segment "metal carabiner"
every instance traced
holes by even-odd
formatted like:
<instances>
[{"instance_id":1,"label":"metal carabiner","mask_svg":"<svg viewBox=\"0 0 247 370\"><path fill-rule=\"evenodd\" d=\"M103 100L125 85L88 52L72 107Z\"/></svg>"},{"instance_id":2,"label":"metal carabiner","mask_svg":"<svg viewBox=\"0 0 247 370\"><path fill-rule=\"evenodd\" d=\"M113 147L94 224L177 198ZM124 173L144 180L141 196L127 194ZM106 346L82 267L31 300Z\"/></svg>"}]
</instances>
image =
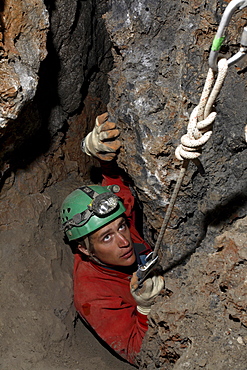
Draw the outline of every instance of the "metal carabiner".
<instances>
[{"instance_id":1,"label":"metal carabiner","mask_svg":"<svg viewBox=\"0 0 247 370\"><path fill-rule=\"evenodd\" d=\"M151 252L146 256L145 263L146 264L140 265L139 264L137 272L138 282L138 286L140 286L152 270L153 270L157 267L158 263L158 256L153 256L153 252Z\"/></svg>"},{"instance_id":2,"label":"metal carabiner","mask_svg":"<svg viewBox=\"0 0 247 370\"><path fill-rule=\"evenodd\" d=\"M214 71L218 71L217 63L217 59L220 48L225 38L224 34L225 30L228 26L232 16L234 12L237 8L242 9L247 6L247 0L232 0L227 6L224 12L217 32L213 41L213 42L209 57L209 65ZM244 27L240 42L241 46L237 53L227 60L229 66L241 59L246 55L247 51L247 27Z\"/></svg>"}]
</instances>

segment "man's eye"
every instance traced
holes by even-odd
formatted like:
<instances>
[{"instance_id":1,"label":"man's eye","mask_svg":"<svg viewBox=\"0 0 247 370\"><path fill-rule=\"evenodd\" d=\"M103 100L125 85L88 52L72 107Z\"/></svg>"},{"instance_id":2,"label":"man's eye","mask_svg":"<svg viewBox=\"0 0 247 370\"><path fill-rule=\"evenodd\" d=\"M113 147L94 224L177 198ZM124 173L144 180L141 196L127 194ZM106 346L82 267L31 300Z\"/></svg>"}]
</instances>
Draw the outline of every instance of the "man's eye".
<instances>
[{"instance_id":1,"label":"man's eye","mask_svg":"<svg viewBox=\"0 0 247 370\"><path fill-rule=\"evenodd\" d=\"M126 228L126 223L124 223L119 226L119 230L125 230Z\"/></svg>"},{"instance_id":2,"label":"man's eye","mask_svg":"<svg viewBox=\"0 0 247 370\"><path fill-rule=\"evenodd\" d=\"M110 235L109 234L105 236L104 235L103 241L107 242L108 241L110 240Z\"/></svg>"}]
</instances>

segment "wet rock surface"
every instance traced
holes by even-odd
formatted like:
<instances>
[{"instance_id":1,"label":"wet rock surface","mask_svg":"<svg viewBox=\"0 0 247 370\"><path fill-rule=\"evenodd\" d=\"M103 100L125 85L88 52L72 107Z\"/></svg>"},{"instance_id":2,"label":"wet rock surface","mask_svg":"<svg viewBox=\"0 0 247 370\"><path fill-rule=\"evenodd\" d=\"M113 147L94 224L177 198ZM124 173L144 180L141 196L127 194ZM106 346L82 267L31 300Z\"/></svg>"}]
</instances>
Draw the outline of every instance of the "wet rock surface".
<instances>
[{"instance_id":1,"label":"wet rock surface","mask_svg":"<svg viewBox=\"0 0 247 370\"><path fill-rule=\"evenodd\" d=\"M0 95L0 112L10 112L14 117L5 115L1 130L1 193L0 197L1 293L1 365L4 370L19 368L43 370L111 368L128 369L132 367L109 354L95 343L90 347L92 339L76 317L72 302L72 275L73 256L62 237L58 215L62 200L80 184L92 182L91 175L96 173L95 161L81 153L80 141L91 128L97 115L108 109L111 116L122 130L123 145L119 157L119 164L133 179L143 219L145 238L154 245L181 166L173 154L184 133L193 107L198 104L207 73L209 50L226 3L225 1L114 1L45 1L46 10L42 2L20 1L11 14L12 1L6 0L2 9L0 56L4 81ZM139 359L139 367L145 369L246 369L247 324L246 303L246 210L247 188L246 174L247 162L244 129L246 122L246 58L231 68L216 103L217 116L211 139L204 147L201 158L206 173L201 177L194 164L190 164L179 194L162 246L160 258L165 271L166 288L154 306L149 317L150 324ZM234 15L221 55L228 57L239 49L239 33L246 21L246 9ZM31 94L16 83L26 76L35 76ZM13 60L21 67L13 73ZM48 14L50 31L47 38Z\"/></svg>"}]
</instances>

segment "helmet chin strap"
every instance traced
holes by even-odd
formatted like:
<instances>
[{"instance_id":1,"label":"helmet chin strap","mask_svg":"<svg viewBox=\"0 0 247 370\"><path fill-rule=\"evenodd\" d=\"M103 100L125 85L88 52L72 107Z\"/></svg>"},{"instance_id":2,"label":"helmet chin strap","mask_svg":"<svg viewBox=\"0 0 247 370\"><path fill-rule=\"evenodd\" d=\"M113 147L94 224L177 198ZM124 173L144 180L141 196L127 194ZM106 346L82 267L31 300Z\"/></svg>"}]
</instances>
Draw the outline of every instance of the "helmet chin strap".
<instances>
[{"instance_id":1,"label":"helmet chin strap","mask_svg":"<svg viewBox=\"0 0 247 370\"><path fill-rule=\"evenodd\" d=\"M87 250L90 254L90 248L89 239L87 236L83 238L83 240L85 244Z\"/></svg>"},{"instance_id":2,"label":"helmet chin strap","mask_svg":"<svg viewBox=\"0 0 247 370\"><path fill-rule=\"evenodd\" d=\"M88 236L85 236L83 240L85 244L86 248L88 252L89 253L88 258L95 263L103 266L108 266L102 262L92 253L91 254L90 248L90 244Z\"/></svg>"}]
</instances>

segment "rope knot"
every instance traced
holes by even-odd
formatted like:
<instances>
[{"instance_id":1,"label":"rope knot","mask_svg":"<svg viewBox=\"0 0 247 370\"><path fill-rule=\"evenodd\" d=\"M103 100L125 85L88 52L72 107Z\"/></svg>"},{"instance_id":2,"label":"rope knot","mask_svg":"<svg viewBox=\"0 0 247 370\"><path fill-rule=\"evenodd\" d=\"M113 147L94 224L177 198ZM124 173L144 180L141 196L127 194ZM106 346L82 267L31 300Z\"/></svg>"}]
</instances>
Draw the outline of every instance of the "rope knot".
<instances>
[{"instance_id":1,"label":"rope knot","mask_svg":"<svg viewBox=\"0 0 247 370\"><path fill-rule=\"evenodd\" d=\"M198 122L198 112L199 106L196 106L192 111L187 129L187 133L181 137L181 144L176 148L175 155L178 160L182 160L187 159L192 160L197 158L201 155L202 151L202 146L208 141L212 134L211 126L216 116L216 112L211 113L203 120Z\"/></svg>"},{"instance_id":2,"label":"rope knot","mask_svg":"<svg viewBox=\"0 0 247 370\"><path fill-rule=\"evenodd\" d=\"M214 85L214 72L210 67L199 103L192 111L187 129L187 134L183 135L181 139L181 144L176 148L175 155L178 160L185 160L183 159L192 160L196 159L202 154L202 146L208 141L212 134L212 124L216 116L216 112L211 112L212 107L221 88L227 72L228 66L226 59L221 59L218 63L218 76Z\"/></svg>"}]
</instances>

